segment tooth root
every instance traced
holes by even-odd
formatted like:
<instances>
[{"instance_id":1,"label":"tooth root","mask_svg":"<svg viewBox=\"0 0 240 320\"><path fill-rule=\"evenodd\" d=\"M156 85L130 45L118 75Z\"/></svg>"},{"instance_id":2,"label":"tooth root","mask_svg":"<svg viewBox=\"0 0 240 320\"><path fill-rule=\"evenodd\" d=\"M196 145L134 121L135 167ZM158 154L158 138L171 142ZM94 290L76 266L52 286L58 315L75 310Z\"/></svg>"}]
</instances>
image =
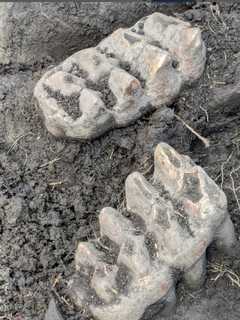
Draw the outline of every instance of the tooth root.
<instances>
[{"instance_id":1,"label":"tooth root","mask_svg":"<svg viewBox=\"0 0 240 320\"><path fill-rule=\"evenodd\" d=\"M153 315L167 316L174 311L176 300L174 288L174 282L177 268L183 272L182 280L192 289L197 289L204 283L206 271L206 250L212 241L216 240L218 246L228 250L234 245L235 241L233 225L226 211L227 206L225 194L207 175L201 168L197 166L187 157L180 155L169 146L161 144L158 151L160 154L157 160L157 176L158 180L151 184L139 173L133 173L127 178L126 189L127 209L131 212L142 218L133 222L123 216L117 211L111 208L104 208L99 216L100 222L101 234L115 242L120 247L115 252L114 265L109 266L106 262L106 258L112 258L111 252L106 253L106 257L95 249L91 243L79 245L76 261L79 268L83 267L78 273L81 281L74 292L77 300L77 304L89 309L94 317L100 320L122 320L129 319L134 320L147 319ZM172 195L171 182L171 171L179 173L180 181L174 181L180 185L176 193ZM135 227L145 222L144 232L140 234L136 231ZM164 182L171 191L167 192L161 187ZM92 268L83 268L85 266L92 266Z\"/></svg>"},{"instance_id":2,"label":"tooth root","mask_svg":"<svg viewBox=\"0 0 240 320\"><path fill-rule=\"evenodd\" d=\"M96 249L93 243L89 242L80 242L77 248L75 256L75 262L76 270L78 271L83 267L92 267L99 263L103 262L104 260L105 254Z\"/></svg>"},{"instance_id":3,"label":"tooth root","mask_svg":"<svg viewBox=\"0 0 240 320\"><path fill-rule=\"evenodd\" d=\"M233 223L232 222L229 216L228 215L222 224L218 229L215 235L216 244L218 248L226 252L227 254L233 248L236 242L236 240Z\"/></svg>"},{"instance_id":4,"label":"tooth root","mask_svg":"<svg viewBox=\"0 0 240 320\"><path fill-rule=\"evenodd\" d=\"M134 227L131 222L127 219L123 217L123 215L113 208L107 207L102 210L99 216L100 228L101 236L106 236L111 240L117 244L120 245L125 241L126 237L134 232Z\"/></svg>"},{"instance_id":5,"label":"tooth root","mask_svg":"<svg viewBox=\"0 0 240 320\"><path fill-rule=\"evenodd\" d=\"M129 268L131 270L135 277L142 277L148 273L150 269L150 259L149 254L144 242L145 241L143 236L133 236L135 237L130 237L126 239L120 250L118 258L118 264L123 264Z\"/></svg>"},{"instance_id":6,"label":"tooth root","mask_svg":"<svg viewBox=\"0 0 240 320\"><path fill-rule=\"evenodd\" d=\"M152 318L152 314L156 314L155 303L161 307L163 302L168 300L169 294L173 288L173 282L171 276L168 271L165 267L156 270L152 270L153 272L142 278L138 278L133 281L127 293L121 295L117 303L107 304L99 306L90 306L92 312L95 317L100 320L124 320L129 319L133 320L146 319ZM150 308L150 310L146 310Z\"/></svg>"},{"instance_id":7,"label":"tooth root","mask_svg":"<svg viewBox=\"0 0 240 320\"><path fill-rule=\"evenodd\" d=\"M185 271L184 276L184 280L187 286L192 289L196 289L200 288L203 284L205 280L206 270L206 254L205 254L187 271Z\"/></svg>"},{"instance_id":8,"label":"tooth root","mask_svg":"<svg viewBox=\"0 0 240 320\"><path fill-rule=\"evenodd\" d=\"M176 296L175 289L173 286L169 292L164 302L164 306L160 314L161 314L161 316L165 317L169 316L175 312L176 306Z\"/></svg>"},{"instance_id":9,"label":"tooth root","mask_svg":"<svg viewBox=\"0 0 240 320\"><path fill-rule=\"evenodd\" d=\"M137 214L144 220L147 225L149 223L153 200L153 194L156 194L156 191L139 172L135 172L128 176L125 183L126 194L127 210L132 213Z\"/></svg>"},{"instance_id":10,"label":"tooth root","mask_svg":"<svg viewBox=\"0 0 240 320\"><path fill-rule=\"evenodd\" d=\"M115 265L111 265L103 263L96 266L91 282L91 287L96 290L97 295L107 303L111 303L116 297L118 293L116 282L116 278L118 270L118 267Z\"/></svg>"},{"instance_id":11,"label":"tooth root","mask_svg":"<svg viewBox=\"0 0 240 320\"><path fill-rule=\"evenodd\" d=\"M89 285L88 279L81 275L77 274L69 281L68 286L68 291L75 304L85 312L88 311L88 307L92 300L92 291Z\"/></svg>"}]
</instances>

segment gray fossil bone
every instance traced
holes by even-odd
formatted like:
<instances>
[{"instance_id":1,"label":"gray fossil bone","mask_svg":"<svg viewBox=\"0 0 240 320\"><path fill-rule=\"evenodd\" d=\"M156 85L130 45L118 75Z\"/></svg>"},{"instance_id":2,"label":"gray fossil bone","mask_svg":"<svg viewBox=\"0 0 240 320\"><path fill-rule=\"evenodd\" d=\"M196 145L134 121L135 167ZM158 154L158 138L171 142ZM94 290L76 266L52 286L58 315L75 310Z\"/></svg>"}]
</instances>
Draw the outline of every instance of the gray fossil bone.
<instances>
[{"instance_id":1,"label":"gray fossil bone","mask_svg":"<svg viewBox=\"0 0 240 320\"><path fill-rule=\"evenodd\" d=\"M145 113L165 105L169 105L174 101L185 84L190 84L201 76L205 66L206 52L205 46L202 40L200 30L181 20L158 13L155 13L140 20L131 28L120 28L104 39L95 47L82 50L74 54L48 72L40 79L35 88L34 95L42 112L47 129L55 136L86 140L95 138L113 128L126 126L135 121Z\"/></svg>"},{"instance_id":2,"label":"gray fossil bone","mask_svg":"<svg viewBox=\"0 0 240 320\"><path fill-rule=\"evenodd\" d=\"M154 175L148 182L141 173L135 172L127 177L125 187L127 217L118 211L109 207L102 209L99 218L101 241L80 242L77 249L75 262L77 272L69 283L69 292L78 307L89 312L93 317L99 320L108 320L112 319L123 320L127 319L132 320L146 319L150 313L152 319L158 315L168 315L174 310L176 301L175 288L176 279L181 279L191 288L199 288L205 280L206 264L206 249L214 241L222 248L227 251L235 245L235 238L233 225L228 214L226 197L224 193L205 172L202 168L194 164L189 157L178 154L171 146L160 142L155 151Z\"/></svg>"}]
</instances>

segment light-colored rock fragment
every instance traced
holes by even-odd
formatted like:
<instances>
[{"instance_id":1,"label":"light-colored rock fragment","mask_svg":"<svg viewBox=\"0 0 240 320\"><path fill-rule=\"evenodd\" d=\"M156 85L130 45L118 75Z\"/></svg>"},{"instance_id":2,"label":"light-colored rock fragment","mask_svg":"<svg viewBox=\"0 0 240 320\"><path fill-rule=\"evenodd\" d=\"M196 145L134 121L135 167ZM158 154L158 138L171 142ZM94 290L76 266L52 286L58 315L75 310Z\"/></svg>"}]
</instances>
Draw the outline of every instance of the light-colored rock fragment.
<instances>
[{"instance_id":1,"label":"light-colored rock fragment","mask_svg":"<svg viewBox=\"0 0 240 320\"><path fill-rule=\"evenodd\" d=\"M47 72L37 84L34 91L34 95L42 112L46 127L53 135L86 140L94 138L113 128L126 126L135 121L147 112L172 103L184 85L189 84L199 78L204 70L206 53L200 30L181 20L158 13L155 13L142 19L130 28L120 28L101 41L97 47L82 50L69 57L58 66ZM79 101L75 99L77 94L79 97ZM67 101L74 101L73 105Z\"/></svg>"},{"instance_id":2,"label":"light-colored rock fragment","mask_svg":"<svg viewBox=\"0 0 240 320\"><path fill-rule=\"evenodd\" d=\"M233 225L227 211L227 202L224 193L207 175L203 169L193 163L189 157L178 154L171 146L161 142L157 147L155 153L155 165L154 176L149 183L142 174L135 172L128 176L125 187L128 218L123 216L119 211L108 207L102 210L99 217L101 239L94 242L79 243L76 255L76 262L77 272L69 284L69 291L77 306L89 312L97 320L124 320L128 319L135 320L145 319L168 315L174 310L176 302L175 287L175 282L179 277L179 271L181 271L183 281L191 288L195 289L202 285L205 279L206 267L206 249L215 239L218 246L228 251L233 247L235 240Z\"/></svg>"},{"instance_id":3,"label":"light-colored rock fragment","mask_svg":"<svg viewBox=\"0 0 240 320\"><path fill-rule=\"evenodd\" d=\"M63 320L63 318L59 311L57 307L57 305L54 299L52 298L50 301L47 312L45 316L44 320Z\"/></svg>"}]
</instances>

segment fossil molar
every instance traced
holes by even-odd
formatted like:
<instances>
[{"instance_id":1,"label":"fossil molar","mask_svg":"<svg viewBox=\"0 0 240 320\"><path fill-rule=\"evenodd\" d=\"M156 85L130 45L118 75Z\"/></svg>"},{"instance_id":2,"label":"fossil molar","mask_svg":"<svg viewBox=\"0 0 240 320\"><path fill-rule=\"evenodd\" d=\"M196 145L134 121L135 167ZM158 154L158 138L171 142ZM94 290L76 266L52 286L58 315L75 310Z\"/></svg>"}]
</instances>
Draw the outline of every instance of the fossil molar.
<instances>
[{"instance_id":1,"label":"fossil molar","mask_svg":"<svg viewBox=\"0 0 240 320\"><path fill-rule=\"evenodd\" d=\"M189 23L159 13L155 13L140 20L131 28L117 30L100 42L98 46L82 50L72 55L59 65L46 73L37 84L34 91L34 95L42 112L47 129L55 136L83 139L92 139L113 128L126 126L138 119L145 113L161 106L170 104L177 96L184 84L189 84L200 77L204 69L206 56L206 49L201 37L200 29L191 27Z\"/></svg>"},{"instance_id":2,"label":"fossil molar","mask_svg":"<svg viewBox=\"0 0 240 320\"><path fill-rule=\"evenodd\" d=\"M144 319L155 314L168 315L175 307L175 283L177 278L182 277L186 283L193 288L199 287L204 282L206 263L206 249L214 240L218 247L227 250L233 247L235 240L233 225L227 211L227 201L224 193L205 172L202 168L194 164L189 157L179 154L171 147L164 143L160 143L155 150L154 173L151 181L147 181L142 174L135 172L128 176L125 184L126 208L125 215L114 209L109 207L103 209L99 216L101 240L97 241L80 242L77 249L75 259L77 273L69 282L69 292L78 307L90 312L97 320L133 320Z\"/></svg>"}]
</instances>

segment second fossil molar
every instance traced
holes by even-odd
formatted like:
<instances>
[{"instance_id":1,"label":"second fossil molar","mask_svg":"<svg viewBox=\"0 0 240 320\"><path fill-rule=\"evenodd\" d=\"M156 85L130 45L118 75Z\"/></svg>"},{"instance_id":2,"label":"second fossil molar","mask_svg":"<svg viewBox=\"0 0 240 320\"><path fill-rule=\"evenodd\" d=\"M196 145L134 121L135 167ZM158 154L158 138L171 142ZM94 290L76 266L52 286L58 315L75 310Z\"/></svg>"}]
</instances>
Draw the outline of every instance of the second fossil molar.
<instances>
[{"instance_id":1,"label":"second fossil molar","mask_svg":"<svg viewBox=\"0 0 240 320\"><path fill-rule=\"evenodd\" d=\"M141 173L135 172L127 177L125 187L127 217L117 210L109 207L103 209L99 216L101 240L97 241L80 242L77 249L75 258L76 268L76 274L69 284L69 292L76 305L99 320L138 320L161 315L166 315L173 311L176 302L175 289L175 283L180 271L183 279L190 287L195 288L200 287L205 279L206 265L206 249L214 240L218 247L228 251L235 243L235 238L233 226L227 211L227 201L224 193L205 172L202 168L194 164L189 157L179 154L167 144L161 143L156 147L153 179L149 182Z\"/></svg>"}]
</instances>

